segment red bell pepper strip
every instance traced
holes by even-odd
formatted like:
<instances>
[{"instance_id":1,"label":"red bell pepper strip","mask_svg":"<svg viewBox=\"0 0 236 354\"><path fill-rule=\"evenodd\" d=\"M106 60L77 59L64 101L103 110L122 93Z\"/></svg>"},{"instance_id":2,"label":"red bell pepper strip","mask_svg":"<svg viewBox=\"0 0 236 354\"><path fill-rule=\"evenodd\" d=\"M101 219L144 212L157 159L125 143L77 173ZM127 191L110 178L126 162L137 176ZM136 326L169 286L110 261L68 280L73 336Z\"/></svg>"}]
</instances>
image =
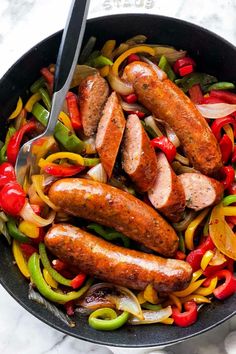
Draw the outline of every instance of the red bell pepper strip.
<instances>
[{"instance_id":1,"label":"red bell pepper strip","mask_svg":"<svg viewBox=\"0 0 236 354\"><path fill-rule=\"evenodd\" d=\"M197 247L197 249L201 249L203 253L204 253L209 250L214 250L215 248L215 246L210 236L206 236L208 237Z\"/></svg>"},{"instance_id":2,"label":"red bell pepper strip","mask_svg":"<svg viewBox=\"0 0 236 354\"><path fill-rule=\"evenodd\" d=\"M34 121L30 121L21 128L20 130L16 131L14 135L10 138L7 148L7 156L8 162L12 164L14 166L20 149L20 145L22 141L24 134L25 134L35 129L36 128L36 124Z\"/></svg>"},{"instance_id":3,"label":"red bell pepper strip","mask_svg":"<svg viewBox=\"0 0 236 354\"><path fill-rule=\"evenodd\" d=\"M231 195L235 195L236 193L236 182L233 182L228 189L229 194Z\"/></svg>"},{"instance_id":4,"label":"red bell pepper strip","mask_svg":"<svg viewBox=\"0 0 236 354\"><path fill-rule=\"evenodd\" d=\"M228 135L226 134L224 134L219 143L220 148L222 156L222 160L223 164L226 164L228 161L232 153L232 142Z\"/></svg>"},{"instance_id":5,"label":"red bell pepper strip","mask_svg":"<svg viewBox=\"0 0 236 354\"><path fill-rule=\"evenodd\" d=\"M9 182L4 186L0 192L0 204L3 210L8 214L15 216L19 215L20 212L24 205L26 201L26 195L21 186L16 182Z\"/></svg>"},{"instance_id":6,"label":"red bell pepper strip","mask_svg":"<svg viewBox=\"0 0 236 354\"><path fill-rule=\"evenodd\" d=\"M223 279L225 280L223 284L217 287L213 292L214 295L217 299L222 300L230 296L236 292L236 280L233 275L229 270L224 269L217 272L216 275L220 281L221 280Z\"/></svg>"},{"instance_id":7,"label":"red bell pepper strip","mask_svg":"<svg viewBox=\"0 0 236 354\"><path fill-rule=\"evenodd\" d=\"M136 54L132 54L130 55L129 55L127 59L127 63L129 64L135 61L140 61L140 57Z\"/></svg>"},{"instance_id":8,"label":"red bell pepper strip","mask_svg":"<svg viewBox=\"0 0 236 354\"><path fill-rule=\"evenodd\" d=\"M20 243L20 247L25 257L28 259L30 258L32 254L36 252L37 254L38 252L38 250L34 247L28 244L24 243Z\"/></svg>"},{"instance_id":9,"label":"red bell pepper strip","mask_svg":"<svg viewBox=\"0 0 236 354\"><path fill-rule=\"evenodd\" d=\"M234 149L232 155L232 160L231 158L232 163L235 163L236 161L236 146L235 144Z\"/></svg>"},{"instance_id":10,"label":"red bell pepper strip","mask_svg":"<svg viewBox=\"0 0 236 354\"><path fill-rule=\"evenodd\" d=\"M221 180L222 185L223 183L224 189L229 189L234 181L235 177L235 172L232 166L223 166L220 170L220 174L223 175L223 180Z\"/></svg>"},{"instance_id":11,"label":"red bell pepper strip","mask_svg":"<svg viewBox=\"0 0 236 354\"><path fill-rule=\"evenodd\" d=\"M77 289L77 288L81 287L81 286L84 282L86 278L86 274L82 273L78 274L74 279L72 279L70 284L73 289Z\"/></svg>"},{"instance_id":12,"label":"red bell pepper strip","mask_svg":"<svg viewBox=\"0 0 236 354\"><path fill-rule=\"evenodd\" d=\"M49 69L45 67L40 70L40 72L44 78L48 85L49 90L52 95L54 80L54 76Z\"/></svg>"},{"instance_id":13,"label":"red bell pepper strip","mask_svg":"<svg viewBox=\"0 0 236 354\"><path fill-rule=\"evenodd\" d=\"M80 172L86 168L83 166L73 165L69 165L63 164L59 165L54 163L48 163L48 164L42 167L42 168L44 171L45 172L56 177L69 177L79 173Z\"/></svg>"},{"instance_id":14,"label":"red bell pepper strip","mask_svg":"<svg viewBox=\"0 0 236 354\"><path fill-rule=\"evenodd\" d=\"M64 304L66 311L67 315L69 316L73 316L75 313L75 305L74 301L70 301Z\"/></svg>"},{"instance_id":15,"label":"red bell pepper strip","mask_svg":"<svg viewBox=\"0 0 236 354\"><path fill-rule=\"evenodd\" d=\"M196 271L200 268L200 264L203 256L205 252L204 252L200 249L196 249L192 251L191 251L186 258L186 262L188 262L192 268L194 273Z\"/></svg>"},{"instance_id":16,"label":"red bell pepper strip","mask_svg":"<svg viewBox=\"0 0 236 354\"><path fill-rule=\"evenodd\" d=\"M160 136L162 137L157 137L151 140L150 143L153 148L158 148L164 152L170 164L174 159L176 154L176 148L174 144L166 137L164 136Z\"/></svg>"},{"instance_id":17,"label":"red bell pepper strip","mask_svg":"<svg viewBox=\"0 0 236 354\"><path fill-rule=\"evenodd\" d=\"M224 103L226 102L221 99L214 97L208 96L210 97L203 97L201 104L211 104L220 103Z\"/></svg>"},{"instance_id":18,"label":"red bell pepper strip","mask_svg":"<svg viewBox=\"0 0 236 354\"><path fill-rule=\"evenodd\" d=\"M227 265L227 261L225 261L225 262L219 265L211 266L210 265L204 270L203 275L207 277L207 278L211 277L212 278L216 276L217 271L224 269ZM204 282L202 285L207 287L210 283L210 281L208 282Z\"/></svg>"},{"instance_id":19,"label":"red bell pepper strip","mask_svg":"<svg viewBox=\"0 0 236 354\"><path fill-rule=\"evenodd\" d=\"M143 119L145 117L145 113L140 111L129 111L128 114L135 114L141 119Z\"/></svg>"},{"instance_id":20,"label":"red bell pepper strip","mask_svg":"<svg viewBox=\"0 0 236 354\"><path fill-rule=\"evenodd\" d=\"M78 106L78 103L76 95L69 91L66 97L67 105L71 122L72 125L75 130L78 130L82 128L82 123Z\"/></svg>"},{"instance_id":21,"label":"red bell pepper strip","mask_svg":"<svg viewBox=\"0 0 236 354\"><path fill-rule=\"evenodd\" d=\"M214 121L211 126L211 129L217 140L220 141L221 137L221 129L227 124L232 124L235 132L236 125L235 120L234 118L230 116L226 116L226 117L221 118L214 120Z\"/></svg>"},{"instance_id":22,"label":"red bell pepper strip","mask_svg":"<svg viewBox=\"0 0 236 354\"><path fill-rule=\"evenodd\" d=\"M189 90L188 90L191 101L195 103L196 104L201 104L204 97L203 96L200 85L198 84L193 85Z\"/></svg>"},{"instance_id":23,"label":"red bell pepper strip","mask_svg":"<svg viewBox=\"0 0 236 354\"><path fill-rule=\"evenodd\" d=\"M53 268L59 272L66 269L67 267L67 265L62 261L58 259L54 259L52 262L52 264Z\"/></svg>"},{"instance_id":24,"label":"red bell pepper strip","mask_svg":"<svg viewBox=\"0 0 236 354\"><path fill-rule=\"evenodd\" d=\"M182 77L187 75L193 72L194 70L194 69L193 65L188 65L181 67L179 70L179 75Z\"/></svg>"},{"instance_id":25,"label":"red bell pepper strip","mask_svg":"<svg viewBox=\"0 0 236 354\"><path fill-rule=\"evenodd\" d=\"M123 96L124 101L130 104L132 104L138 101L136 100L138 99L136 95L137 94L132 93L126 96Z\"/></svg>"},{"instance_id":26,"label":"red bell pepper strip","mask_svg":"<svg viewBox=\"0 0 236 354\"><path fill-rule=\"evenodd\" d=\"M6 162L5 162L0 165L0 188L1 188L6 184L10 182L16 181L16 178L15 171L13 167L10 163Z\"/></svg>"},{"instance_id":27,"label":"red bell pepper strip","mask_svg":"<svg viewBox=\"0 0 236 354\"><path fill-rule=\"evenodd\" d=\"M185 303L184 304L184 308L185 310L186 311L181 313L177 307L173 307L172 310L172 318L174 319L174 323L179 326L182 327L186 327L191 325L196 322L198 313L197 312L197 306L195 302L193 301L189 301Z\"/></svg>"},{"instance_id":28,"label":"red bell pepper strip","mask_svg":"<svg viewBox=\"0 0 236 354\"><path fill-rule=\"evenodd\" d=\"M222 90L211 90L210 93L210 97L214 97L222 100L227 103L234 104L236 104L236 94L234 93Z\"/></svg>"},{"instance_id":29,"label":"red bell pepper strip","mask_svg":"<svg viewBox=\"0 0 236 354\"><path fill-rule=\"evenodd\" d=\"M177 250L174 258L180 260L184 260L186 258L186 254L183 252L179 250Z\"/></svg>"},{"instance_id":30,"label":"red bell pepper strip","mask_svg":"<svg viewBox=\"0 0 236 354\"><path fill-rule=\"evenodd\" d=\"M196 63L192 58L188 57L183 57L185 58L178 59L174 64L173 68L176 74L180 74L179 73L180 68L187 66L192 65L193 69L194 68L196 67Z\"/></svg>"},{"instance_id":31,"label":"red bell pepper strip","mask_svg":"<svg viewBox=\"0 0 236 354\"><path fill-rule=\"evenodd\" d=\"M42 210L41 206L35 204L31 204L31 208L33 209L34 213L40 216L41 212L41 208Z\"/></svg>"},{"instance_id":32,"label":"red bell pepper strip","mask_svg":"<svg viewBox=\"0 0 236 354\"><path fill-rule=\"evenodd\" d=\"M227 269L232 273L234 273L234 260L230 258L227 257Z\"/></svg>"}]
</instances>

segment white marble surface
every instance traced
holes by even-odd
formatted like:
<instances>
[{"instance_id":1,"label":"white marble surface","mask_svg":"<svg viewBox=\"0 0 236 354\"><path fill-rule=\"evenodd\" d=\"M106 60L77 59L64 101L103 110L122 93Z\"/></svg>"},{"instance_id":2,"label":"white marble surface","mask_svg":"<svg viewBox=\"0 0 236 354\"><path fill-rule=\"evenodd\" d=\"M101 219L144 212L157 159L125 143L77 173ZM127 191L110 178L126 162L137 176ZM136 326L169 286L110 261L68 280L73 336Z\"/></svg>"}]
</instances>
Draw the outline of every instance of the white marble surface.
<instances>
[{"instance_id":1,"label":"white marble surface","mask_svg":"<svg viewBox=\"0 0 236 354\"><path fill-rule=\"evenodd\" d=\"M70 4L70 0L0 0L0 76L26 51L39 41L63 27L66 19L68 9ZM8 295L0 285L0 354L66 354L86 354L90 353L103 354L112 353L109 349L75 339L67 336L47 326L31 315L22 308ZM200 25L216 32L236 45L236 28L235 24L236 12L236 0L103 0L91 0L89 16L94 17L100 15L115 13L139 12L154 13L181 18ZM233 318L214 330L181 344L169 347L162 351L151 349L142 352L148 353L202 354L236 354L236 318ZM111 350L118 354L133 353L140 353L139 350L133 350L115 348Z\"/></svg>"}]
</instances>

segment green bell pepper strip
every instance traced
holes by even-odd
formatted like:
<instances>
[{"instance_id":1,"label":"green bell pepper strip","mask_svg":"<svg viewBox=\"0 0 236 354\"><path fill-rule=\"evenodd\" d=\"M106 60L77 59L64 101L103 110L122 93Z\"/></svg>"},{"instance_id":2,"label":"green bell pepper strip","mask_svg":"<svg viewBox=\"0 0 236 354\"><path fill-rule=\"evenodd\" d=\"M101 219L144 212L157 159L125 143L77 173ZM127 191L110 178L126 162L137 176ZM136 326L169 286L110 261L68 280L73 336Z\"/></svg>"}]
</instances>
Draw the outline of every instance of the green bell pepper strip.
<instances>
[{"instance_id":1,"label":"green bell pepper strip","mask_svg":"<svg viewBox=\"0 0 236 354\"><path fill-rule=\"evenodd\" d=\"M184 253L186 253L185 243L184 238L182 234L182 232L180 232L178 233L179 239L179 250L183 252Z\"/></svg>"},{"instance_id":2,"label":"green bell pepper strip","mask_svg":"<svg viewBox=\"0 0 236 354\"><path fill-rule=\"evenodd\" d=\"M118 232L109 230L105 230L101 225L94 223L87 225L87 227L88 229L93 230L99 235L103 237L105 239L109 241L118 240L116 239L121 239L124 245L124 247L128 248L130 246L130 242L129 238Z\"/></svg>"},{"instance_id":3,"label":"green bell pepper strip","mask_svg":"<svg viewBox=\"0 0 236 354\"><path fill-rule=\"evenodd\" d=\"M40 93L43 101L45 105L47 110L50 111L51 109L51 99L48 92L45 88L41 87L42 88L39 88L38 92Z\"/></svg>"},{"instance_id":4,"label":"green bell pepper strip","mask_svg":"<svg viewBox=\"0 0 236 354\"><path fill-rule=\"evenodd\" d=\"M170 80L173 81L176 79L176 76L170 65L168 61L164 55L162 55L159 61L158 66L161 69L165 72Z\"/></svg>"},{"instance_id":5,"label":"green bell pepper strip","mask_svg":"<svg viewBox=\"0 0 236 354\"><path fill-rule=\"evenodd\" d=\"M91 167L91 166L95 166L100 163L100 159L98 158L87 158L83 157L84 162L84 166Z\"/></svg>"},{"instance_id":6,"label":"green bell pepper strip","mask_svg":"<svg viewBox=\"0 0 236 354\"><path fill-rule=\"evenodd\" d=\"M0 163L6 162L7 160L6 152L7 150L7 146L11 137L13 136L16 131L16 129L12 126L11 125L8 129L5 140L5 144L1 147L0 152Z\"/></svg>"},{"instance_id":7,"label":"green bell pepper strip","mask_svg":"<svg viewBox=\"0 0 236 354\"><path fill-rule=\"evenodd\" d=\"M219 83L215 83L209 86L207 90L209 93L212 90L226 90L235 89L235 85L233 83L227 82L217 82Z\"/></svg>"},{"instance_id":8,"label":"green bell pepper strip","mask_svg":"<svg viewBox=\"0 0 236 354\"><path fill-rule=\"evenodd\" d=\"M41 87L45 86L45 79L42 77L41 77L33 83L30 88L31 93L33 93L33 94L37 92L38 92Z\"/></svg>"},{"instance_id":9,"label":"green bell pepper strip","mask_svg":"<svg viewBox=\"0 0 236 354\"><path fill-rule=\"evenodd\" d=\"M97 68L101 68L107 65L111 66L112 64L113 66L113 62L108 58L102 55L100 55L95 58L91 60L91 66Z\"/></svg>"},{"instance_id":10,"label":"green bell pepper strip","mask_svg":"<svg viewBox=\"0 0 236 354\"><path fill-rule=\"evenodd\" d=\"M30 258L28 262L28 267L31 278L33 282L36 286L40 293L47 299L51 301L63 304L69 301L71 301L79 298L88 290L92 283L92 279L88 279L85 285L79 291L75 291L69 292L66 294L62 294L55 291L51 289L51 288L46 282L43 277L40 267L40 258L38 254L34 253Z\"/></svg>"},{"instance_id":11,"label":"green bell pepper strip","mask_svg":"<svg viewBox=\"0 0 236 354\"><path fill-rule=\"evenodd\" d=\"M6 144L4 144L0 151L0 164L7 161L7 159L6 152L7 148Z\"/></svg>"},{"instance_id":12,"label":"green bell pepper strip","mask_svg":"<svg viewBox=\"0 0 236 354\"><path fill-rule=\"evenodd\" d=\"M147 302L144 303L140 306L143 306L141 307L148 310L157 311L158 311L162 309L162 305L157 305L151 304Z\"/></svg>"},{"instance_id":13,"label":"green bell pepper strip","mask_svg":"<svg viewBox=\"0 0 236 354\"><path fill-rule=\"evenodd\" d=\"M54 280L55 280L59 283L66 286L70 286L71 282L71 280L65 278L52 267L48 258L45 245L43 244L45 243L40 243L39 246L39 252L41 261L45 269L47 269L47 270Z\"/></svg>"},{"instance_id":14,"label":"green bell pepper strip","mask_svg":"<svg viewBox=\"0 0 236 354\"><path fill-rule=\"evenodd\" d=\"M6 136L5 141L6 146L7 146L12 136L15 134L16 130L13 126L9 126Z\"/></svg>"},{"instance_id":15,"label":"green bell pepper strip","mask_svg":"<svg viewBox=\"0 0 236 354\"><path fill-rule=\"evenodd\" d=\"M209 85L210 85L217 82L218 81L216 77L203 73L195 72L190 74L189 74L180 79L175 80L175 83L185 92L187 92L192 86L196 84L200 84L201 88L204 93L207 92Z\"/></svg>"},{"instance_id":16,"label":"green bell pepper strip","mask_svg":"<svg viewBox=\"0 0 236 354\"><path fill-rule=\"evenodd\" d=\"M29 237L28 237L24 234L17 228L15 219L11 217L8 217L8 220L6 224L7 225L7 229L11 237L22 243L30 243L31 241Z\"/></svg>"},{"instance_id":17,"label":"green bell pepper strip","mask_svg":"<svg viewBox=\"0 0 236 354\"><path fill-rule=\"evenodd\" d=\"M83 141L82 141L65 126L59 121L58 121L55 128L55 137L63 146L66 150L71 152L80 153L84 151L85 149L85 145ZM34 116L42 125L46 126L49 116L49 112L42 105L37 102L33 105L32 113Z\"/></svg>"},{"instance_id":18,"label":"green bell pepper strip","mask_svg":"<svg viewBox=\"0 0 236 354\"><path fill-rule=\"evenodd\" d=\"M230 195L226 196L223 200L223 205L226 206L227 206L233 203L236 203L236 195Z\"/></svg>"},{"instance_id":19,"label":"green bell pepper strip","mask_svg":"<svg viewBox=\"0 0 236 354\"><path fill-rule=\"evenodd\" d=\"M88 320L89 324L93 329L106 331L115 330L119 328L124 325L127 321L129 317L129 313L125 311L120 315L118 317L114 310L110 308L101 308L91 313Z\"/></svg>"}]
</instances>

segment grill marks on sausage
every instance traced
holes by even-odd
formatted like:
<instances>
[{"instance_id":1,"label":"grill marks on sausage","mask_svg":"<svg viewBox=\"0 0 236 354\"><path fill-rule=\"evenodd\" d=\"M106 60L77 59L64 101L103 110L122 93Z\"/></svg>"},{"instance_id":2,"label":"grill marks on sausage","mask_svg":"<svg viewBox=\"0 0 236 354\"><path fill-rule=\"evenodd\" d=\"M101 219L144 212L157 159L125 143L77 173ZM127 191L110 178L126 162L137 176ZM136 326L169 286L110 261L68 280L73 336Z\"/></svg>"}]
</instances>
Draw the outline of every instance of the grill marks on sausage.
<instances>
[{"instance_id":1,"label":"grill marks on sausage","mask_svg":"<svg viewBox=\"0 0 236 354\"><path fill-rule=\"evenodd\" d=\"M100 121L98 127L96 138L96 148L98 152L102 164L109 178L111 177L113 169L119 149L125 127L126 121L124 116L123 111L118 99L117 95L114 91L109 97L107 101Z\"/></svg>"},{"instance_id":2,"label":"grill marks on sausage","mask_svg":"<svg viewBox=\"0 0 236 354\"><path fill-rule=\"evenodd\" d=\"M133 62L125 67L124 76L127 80L133 83L134 90L137 95L140 102L157 117L167 122L173 129L177 135L186 154L193 166L202 173L208 175L214 175L222 165L220 150L218 144L207 123L191 101L177 86L168 79L161 81L158 78L156 73L152 70L148 64L139 62Z\"/></svg>"},{"instance_id":3,"label":"grill marks on sausage","mask_svg":"<svg viewBox=\"0 0 236 354\"><path fill-rule=\"evenodd\" d=\"M52 227L48 232L45 238L45 244L53 254L68 264L79 269L89 275L110 282L133 289L140 290L144 290L149 283L153 284L156 290L164 292L170 292L184 289L188 284L191 278L192 270L188 263L182 261L170 259L165 259L157 256L136 251L117 246L73 226L65 224L60 224Z\"/></svg>"},{"instance_id":4,"label":"grill marks on sausage","mask_svg":"<svg viewBox=\"0 0 236 354\"><path fill-rule=\"evenodd\" d=\"M122 166L125 171L129 176L136 186L139 191L144 192L150 189L154 182L157 172L157 163L154 149L151 147L149 138L146 133L138 116L134 114L128 116L125 131L122 148Z\"/></svg>"},{"instance_id":5,"label":"grill marks on sausage","mask_svg":"<svg viewBox=\"0 0 236 354\"><path fill-rule=\"evenodd\" d=\"M78 94L79 102L81 117L84 133L87 136L91 136L96 133L98 124L102 114L103 109L109 93L109 88L108 84L105 79L98 74L89 76L82 81L79 86Z\"/></svg>"},{"instance_id":6,"label":"grill marks on sausage","mask_svg":"<svg viewBox=\"0 0 236 354\"><path fill-rule=\"evenodd\" d=\"M78 178L72 178L68 179L62 179L54 183L49 190L49 197L54 204L59 207L67 213L111 227L134 240L139 242L149 248L165 256L170 257L174 255L178 246L178 238L173 228L153 209L140 200L128 193L111 186L97 182Z\"/></svg>"},{"instance_id":7,"label":"grill marks on sausage","mask_svg":"<svg viewBox=\"0 0 236 354\"><path fill-rule=\"evenodd\" d=\"M197 173L184 173L178 176L178 177L183 186L185 192L186 198L186 206L197 211L218 203L223 196L224 189L222 183L221 183L214 179Z\"/></svg>"},{"instance_id":8,"label":"grill marks on sausage","mask_svg":"<svg viewBox=\"0 0 236 354\"><path fill-rule=\"evenodd\" d=\"M185 208L185 195L183 187L181 183L176 175L172 169L164 153L157 153L157 175L153 187L148 191L148 195L149 199L155 208L173 222L177 222L181 219L183 212Z\"/></svg>"}]
</instances>

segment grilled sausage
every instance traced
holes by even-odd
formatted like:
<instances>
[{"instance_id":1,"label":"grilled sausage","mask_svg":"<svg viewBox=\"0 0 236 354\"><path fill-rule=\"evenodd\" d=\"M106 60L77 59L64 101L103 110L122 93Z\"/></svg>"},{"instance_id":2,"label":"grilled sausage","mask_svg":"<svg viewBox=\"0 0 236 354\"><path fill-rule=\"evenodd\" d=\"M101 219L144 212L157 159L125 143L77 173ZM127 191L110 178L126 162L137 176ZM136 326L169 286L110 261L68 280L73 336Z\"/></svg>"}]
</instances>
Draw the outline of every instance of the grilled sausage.
<instances>
[{"instance_id":1,"label":"grilled sausage","mask_svg":"<svg viewBox=\"0 0 236 354\"><path fill-rule=\"evenodd\" d=\"M196 210L200 210L209 206L216 204L220 201L223 196L224 189L222 183L212 178L210 178L199 173L184 173L178 176L178 177L183 186L185 192L186 200L186 206L192 209Z\"/></svg>"},{"instance_id":2,"label":"grilled sausage","mask_svg":"<svg viewBox=\"0 0 236 354\"><path fill-rule=\"evenodd\" d=\"M94 221L106 226L111 227L134 240L163 255L169 257L173 256L178 246L178 238L173 228L152 208L147 205L143 202L128 193L106 184L79 178L68 178L59 180L52 185L49 191L49 197L52 202L66 212L75 216L81 217L88 220Z\"/></svg>"},{"instance_id":3,"label":"grilled sausage","mask_svg":"<svg viewBox=\"0 0 236 354\"><path fill-rule=\"evenodd\" d=\"M63 224L59 224L52 227L46 235L44 241L49 250L57 257L73 267L78 268L85 273L93 277L97 277L102 280L118 284L133 289L140 290L144 290L147 285L151 283L157 291L168 292L180 290L184 289L188 284L191 278L192 270L189 264L183 261L171 259L167 259L114 245L102 239L71 225Z\"/></svg>"},{"instance_id":4,"label":"grilled sausage","mask_svg":"<svg viewBox=\"0 0 236 354\"><path fill-rule=\"evenodd\" d=\"M156 73L148 64L141 62L133 62L125 67L123 77L133 84L134 90L138 97L139 101L157 117L167 122L173 129L177 135L185 152L191 163L195 168L204 174L209 175L215 175L222 165L220 149L216 140L207 123L191 101L175 84L168 79L160 81Z\"/></svg>"},{"instance_id":5,"label":"grilled sausage","mask_svg":"<svg viewBox=\"0 0 236 354\"><path fill-rule=\"evenodd\" d=\"M164 153L157 153L157 175L153 187L148 191L148 195L149 199L155 208L173 222L177 222L181 219L183 212L185 208L185 195L183 187L181 183L176 175L172 169Z\"/></svg>"},{"instance_id":6,"label":"grilled sausage","mask_svg":"<svg viewBox=\"0 0 236 354\"><path fill-rule=\"evenodd\" d=\"M126 121L124 117L123 111L118 99L117 95L114 91L108 99L105 106L101 119L99 123L96 138L96 148L100 157L103 166L109 178L111 177L113 169L116 159L122 138L125 127Z\"/></svg>"},{"instance_id":7,"label":"grilled sausage","mask_svg":"<svg viewBox=\"0 0 236 354\"><path fill-rule=\"evenodd\" d=\"M98 124L102 114L103 109L109 93L109 87L105 79L104 79L98 74L89 76L82 81L79 86L78 94L79 102L81 117L84 133L87 136L91 136L95 134L97 129Z\"/></svg>"},{"instance_id":8,"label":"grilled sausage","mask_svg":"<svg viewBox=\"0 0 236 354\"><path fill-rule=\"evenodd\" d=\"M123 141L122 146L122 166L125 171L130 177L140 192L145 192L151 188L154 183L155 178L157 173L157 163L154 148L150 146L150 141L137 115L133 114L128 117Z\"/></svg>"}]
</instances>

